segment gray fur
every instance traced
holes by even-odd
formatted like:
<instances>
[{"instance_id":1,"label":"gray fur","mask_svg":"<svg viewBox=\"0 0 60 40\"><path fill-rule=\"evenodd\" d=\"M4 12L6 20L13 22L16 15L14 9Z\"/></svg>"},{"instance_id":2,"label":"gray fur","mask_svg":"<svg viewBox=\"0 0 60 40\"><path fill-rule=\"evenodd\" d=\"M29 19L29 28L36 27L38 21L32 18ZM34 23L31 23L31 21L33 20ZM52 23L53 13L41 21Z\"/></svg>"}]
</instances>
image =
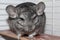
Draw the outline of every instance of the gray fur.
<instances>
[{"instance_id":1,"label":"gray fur","mask_svg":"<svg viewBox=\"0 0 60 40\"><path fill-rule=\"evenodd\" d=\"M28 34L29 35L35 32L36 34L40 34L44 32L45 23L46 19L45 12L44 14L45 4L42 2L41 2L37 4L31 3L32 2L28 2L20 4L15 7L11 5L8 5L6 8L6 10L9 16L7 21L9 25L11 30L15 33L17 34L21 33L23 35L24 34Z\"/></svg>"}]
</instances>

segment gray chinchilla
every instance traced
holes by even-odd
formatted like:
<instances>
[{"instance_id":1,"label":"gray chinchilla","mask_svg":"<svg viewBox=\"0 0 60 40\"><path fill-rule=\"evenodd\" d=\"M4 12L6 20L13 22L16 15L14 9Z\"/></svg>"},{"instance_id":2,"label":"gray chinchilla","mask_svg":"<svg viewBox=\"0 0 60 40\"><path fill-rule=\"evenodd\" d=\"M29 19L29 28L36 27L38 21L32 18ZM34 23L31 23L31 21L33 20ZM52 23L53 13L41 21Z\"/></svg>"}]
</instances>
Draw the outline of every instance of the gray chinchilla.
<instances>
[{"instance_id":1,"label":"gray chinchilla","mask_svg":"<svg viewBox=\"0 0 60 40\"><path fill-rule=\"evenodd\" d=\"M12 31L17 34L20 34L20 36L24 34L30 35L27 37L32 37L37 34L41 34L44 33L44 29L46 20L46 17L44 12L45 8L45 6L44 2L40 2L37 4L29 2L24 2L26 3L22 3L16 6L17 7L10 5L9 4L6 8L6 12L7 10L8 16L9 16L7 21L10 27L11 31Z\"/></svg>"}]
</instances>

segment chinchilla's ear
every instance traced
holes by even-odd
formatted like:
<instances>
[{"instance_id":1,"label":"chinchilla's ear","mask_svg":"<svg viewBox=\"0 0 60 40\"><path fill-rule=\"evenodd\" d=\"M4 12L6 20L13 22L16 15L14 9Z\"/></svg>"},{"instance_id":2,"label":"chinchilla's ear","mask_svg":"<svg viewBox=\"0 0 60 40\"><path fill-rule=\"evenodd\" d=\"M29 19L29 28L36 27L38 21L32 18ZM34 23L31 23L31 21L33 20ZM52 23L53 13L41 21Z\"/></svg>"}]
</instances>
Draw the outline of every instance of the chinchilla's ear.
<instances>
[{"instance_id":1,"label":"chinchilla's ear","mask_svg":"<svg viewBox=\"0 0 60 40\"><path fill-rule=\"evenodd\" d=\"M36 6L36 10L38 15L42 15L44 11L45 7L45 4L43 2L39 2Z\"/></svg>"},{"instance_id":2,"label":"chinchilla's ear","mask_svg":"<svg viewBox=\"0 0 60 40\"><path fill-rule=\"evenodd\" d=\"M11 5L8 5L6 8L7 14L8 12L9 17L14 18L18 17L17 16L17 11L15 7Z\"/></svg>"}]
</instances>

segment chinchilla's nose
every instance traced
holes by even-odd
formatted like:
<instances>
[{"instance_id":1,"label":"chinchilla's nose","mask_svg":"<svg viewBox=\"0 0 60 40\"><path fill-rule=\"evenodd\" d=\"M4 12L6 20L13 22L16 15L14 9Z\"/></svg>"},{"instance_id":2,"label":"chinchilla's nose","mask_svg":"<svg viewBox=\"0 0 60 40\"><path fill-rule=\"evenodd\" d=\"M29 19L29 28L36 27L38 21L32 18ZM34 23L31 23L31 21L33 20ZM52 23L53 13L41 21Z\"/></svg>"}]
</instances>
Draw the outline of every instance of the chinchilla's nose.
<instances>
[{"instance_id":1,"label":"chinchilla's nose","mask_svg":"<svg viewBox=\"0 0 60 40\"><path fill-rule=\"evenodd\" d=\"M34 24L33 23L29 21L27 24L30 26Z\"/></svg>"},{"instance_id":2,"label":"chinchilla's nose","mask_svg":"<svg viewBox=\"0 0 60 40\"><path fill-rule=\"evenodd\" d=\"M27 26L32 26L34 24L30 21L26 21L24 24Z\"/></svg>"}]
</instances>

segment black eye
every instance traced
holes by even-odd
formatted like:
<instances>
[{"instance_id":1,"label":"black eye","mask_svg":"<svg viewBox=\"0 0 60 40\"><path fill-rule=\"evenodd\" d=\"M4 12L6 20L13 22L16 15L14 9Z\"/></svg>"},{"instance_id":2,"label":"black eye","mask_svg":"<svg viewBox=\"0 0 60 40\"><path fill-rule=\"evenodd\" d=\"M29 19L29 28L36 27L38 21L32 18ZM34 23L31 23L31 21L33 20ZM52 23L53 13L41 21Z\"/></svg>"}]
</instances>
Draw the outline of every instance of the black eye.
<instances>
[{"instance_id":1,"label":"black eye","mask_svg":"<svg viewBox=\"0 0 60 40\"><path fill-rule=\"evenodd\" d=\"M36 19L37 16L36 15L33 19L33 20Z\"/></svg>"},{"instance_id":2,"label":"black eye","mask_svg":"<svg viewBox=\"0 0 60 40\"><path fill-rule=\"evenodd\" d=\"M20 18L20 19L24 21L24 18Z\"/></svg>"}]
</instances>

